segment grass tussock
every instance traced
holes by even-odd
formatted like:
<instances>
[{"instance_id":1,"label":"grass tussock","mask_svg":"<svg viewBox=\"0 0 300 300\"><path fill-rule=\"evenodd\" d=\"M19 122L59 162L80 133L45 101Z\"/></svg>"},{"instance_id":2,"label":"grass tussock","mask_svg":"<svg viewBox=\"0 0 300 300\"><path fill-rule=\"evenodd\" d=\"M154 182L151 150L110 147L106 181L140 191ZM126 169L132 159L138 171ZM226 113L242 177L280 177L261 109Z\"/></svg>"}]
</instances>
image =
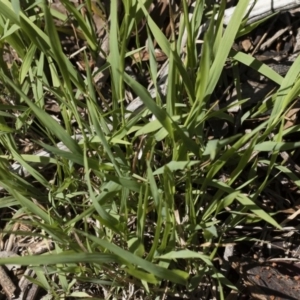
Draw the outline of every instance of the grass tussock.
<instances>
[{"instance_id":1,"label":"grass tussock","mask_svg":"<svg viewBox=\"0 0 300 300\"><path fill-rule=\"evenodd\" d=\"M243 19L249 1L239 1L228 27L222 26L226 0L212 7L209 1L195 1L192 6L183 1L162 8L163 1L89 1L76 5L66 0L56 1L51 5L43 1L15 1L1 0L0 5L0 182L1 190L0 208L3 248L14 231L16 245L20 237L31 237L26 247L41 240L49 242L46 254L31 256L26 250L23 257L1 260L0 265L11 261L32 268L36 275L34 281L53 299L74 298L115 299L123 296L127 299L168 299L211 293L223 299L228 292L235 288L222 270L221 263L225 246L261 238L256 234L239 234L233 229L237 226L267 226L280 229L282 220L275 215L285 207L283 196L275 193L281 178L286 178L295 189L300 183L296 170L290 169L282 157L283 151L292 155L300 144L292 138L299 132L299 125L286 127L286 114L294 104L299 92L299 57L283 78L266 65L257 65L255 58L231 49L235 40L254 29ZM270 94L254 103L240 94L239 64L250 66L277 84L276 89ZM236 102L224 101L230 83L238 90ZM161 23L152 11L162 9ZM22 224L30 231L13 229L17 223ZM230 67L230 78L223 70ZM269 202L270 195L278 199ZM138 109L132 108L136 102Z\"/></svg>"}]
</instances>

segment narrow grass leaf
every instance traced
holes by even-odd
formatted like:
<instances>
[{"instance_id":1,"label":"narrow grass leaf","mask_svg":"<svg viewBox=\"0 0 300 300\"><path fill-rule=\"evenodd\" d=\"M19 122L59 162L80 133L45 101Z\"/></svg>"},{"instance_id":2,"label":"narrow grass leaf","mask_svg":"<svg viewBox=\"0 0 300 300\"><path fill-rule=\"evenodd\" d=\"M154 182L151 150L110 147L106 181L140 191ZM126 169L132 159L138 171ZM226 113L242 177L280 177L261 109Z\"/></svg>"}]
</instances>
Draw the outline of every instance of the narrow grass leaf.
<instances>
[{"instance_id":1,"label":"narrow grass leaf","mask_svg":"<svg viewBox=\"0 0 300 300\"><path fill-rule=\"evenodd\" d=\"M174 136L174 132L171 119L169 117L164 110L157 106L157 105L153 100L146 89L127 74L124 74L124 78L126 82L135 92L140 98L148 109L154 114L157 119L164 127L168 132L170 134L170 138Z\"/></svg>"},{"instance_id":2,"label":"narrow grass leaf","mask_svg":"<svg viewBox=\"0 0 300 300\"><path fill-rule=\"evenodd\" d=\"M113 217L108 213L106 211L98 201L94 194L91 183L90 178L90 172L85 154L85 160L84 158L85 164L85 178L88 186L89 192L89 196L91 199L95 208L95 209L98 213L101 220L102 225L103 224L115 232L120 233L119 227L119 223L117 219Z\"/></svg>"},{"instance_id":3,"label":"narrow grass leaf","mask_svg":"<svg viewBox=\"0 0 300 300\"><path fill-rule=\"evenodd\" d=\"M261 143L255 145L254 150L257 151L268 152L279 151L283 151L292 150L297 148L300 147L300 142L276 142L269 141Z\"/></svg>"},{"instance_id":4,"label":"narrow grass leaf","mask_svg":"<svg viewBox=\"0 0 300 300\"><path fill-rule=\"evenodd\" d=\"M120 262L117 256L113 254L93 253L73 253L70 251L65 252L58 254L50 254L35 256L18 257L1 259L0 261L0 265L10 264L31 265L45 265L77 263L79 264L83 263L100 264L105 264L115 262Z\"/></svg>"},{"instance_id":5,"label":"narrow grass leaf","mask_svg":"<svg viewBox=\"0 0 300 300\"><path fill-rule=\"evenodd\" d=\"M172 251L160 256L158 256L155 258L162 259L185 259L198 258L202 260L208 266L212 267L213 265L213 264L209 257L203 254L189 250L182 250L178 251Z\"/></svg>"},{"instance_id":6,"label":"narrow grass leaf","mask_svg":"<svg viewBox=\"0 0 300 300\"><path fill-rule=\"evenodd\" d=\"M299 55L290 68L283 81L278 91L273 110L269 119L269 124L275 124L287 107L294 99L299 93L300 88L299 79L298 77L300 72L299 70L300 62L300 57Z\"/></svg>"},{"instance_id":7,"label":"narrow grass leaf","mask_svg":"<svg viewBox=\"0 0 300 300\"><path fill-rule=\"evenodd\" d=\"M88 100L87 105L89 109L91 120L92 118L93 125L98 137L100 138L102 144L114 167L118 175L118 176L122 176L122 175L119 164L115 158L114 154L113 154L110 146L101 127L101 124L99 123L99 119L96 113L97 113L97 107L95 103L90 103L92 102Z\"/></svg>"},{"instance_id":8,"label":"narrow grass leaf","mask_svg":"<svg viewBox=\"0 0 300 300\"><path fill-rule=\"evenodd\" d=\"M159 282L157 278L152 274L147 273L142 271L135 268L125 268L124 270L129 274L134 277L152 284L158 284Z\"/></svg>"},{"instance_id":9,"label":"narrow grass leaf","mask_svg":"<svg viewBox=\"0 0 300 300\"><path fill-rule=\"evenodd\" d=\"M1 71L0 70L0 75L10 86L14 88L17 93L23 98L26 103L36 115L40 121L45 127L50 129L55 136L67 146L70 151L76 154L80 154L81 150L77 143L67 133L54 119L43 110L35 105L9 78Z\"/></svg>"},{"instance_id":10,"label":"narrow grass leaf","mask_svg":"<svg viewBox=\"0 0 300 300\"><path fill-rule=\"evenodd\" d=\"M66 8L67 8L68 12L71 12L74 16L80 27L92 51L95 51L97 48L97 42L95 34L94 35L92 30L91 32L90 29L87 25L87 23L79 12L70 1L62 0L61 1Z\"/></svg>"},{"instance_id":11,"label":"narrow grass leaf","mask_svg":"<svg viewBox=\"0 0 300 300\"><path fill-rule=\"evenodd\" d=\"M170 270L160 267L137 256L109 242L105 240L102 240L94 236L86 234L86 233L77 231L78 233L89 238L95 243L117 255L122 261L125 264L129 263L130 264L135 265L156 276L161 279L166 278L172 282L180 284L185 285L189 276L186 272L180 272L176 270Z\"/></svg>"},{"instance_id":12,"label":"narrow grass leaf","mask_svg":"<svg viewBox=\"0 0 300 300\"><path fill-rule=\"evenodd\" d=\"M224 65L232 46L247 8L249 1L247 0L238 2L230 21L225 31L220 43L221 47L218 48L216 54L215 59L211 67L209 74L209 81L206 93L206 95L210 96L212 94L219 79Z\"/></svg>"},{"instance_id":13,"label":"narrow grass leaf","mask_svg":"<svg viewBox=\"0 0 300 300\"><path fill-rule=\"evenodd\" d=\"M269 79L278 84L281 85L283 81L283 77L279 75L279 74L266 64L247 54L233 50L231 50L230 55L233 59L245 65L250 67L261 74L261 75L265 76Z\"/></svg>"},{"instance_id":14,"label":"narrow grass leaf","mask_svg":"<svg viewBox=\"0 0 300 300\"><path fill-rule=\"evenodd\" d=\"M36 204L31 201L17 191L13 189L10 189L10 194L14 196L16 200L20 203L22 207L25 207L33 214L40 217L44 222L49 223L54 223L54 221L49 214L40 208L39 205Z\"/></svg>"},{"instance_id":15,"label":"narrow grass leaf","mask_svg":"<svg viewBox=\"0 0 300 300\"><path fill-rule=\"evenodd\" d=\"M180 170L185 170L195 165L200 163L200 161L171 161L164 166L160 168L153 172L153 175L158 175L163 174L165 168L167 167L170 171L174 172Z\"/></svg>"},{"instance_id":16,"label":"narrow grass leaf","mask_svg":"<svg viewBox=\"0 0 300 300\"><path fill-rule=\"evenodd\" d=\"M70 74L69 74L66 62L66 57L62 50L61 43L51 14L49 9L47 5L43 5L43 9L45 16L46 28L48 33L50 45L51 45L51 50L53 51L54 57L57 63L62 75L64 79L64 82L66 85L67 90L71 93L72 93L72 87L70 79Z\"/></svg>"},{"instance_id":17,"label":"narrow grass leaf","mask_svg":"<svg viewBox=\"0 0 300 300\"><path fill-rule=\"evenodd\" d=\"M281 229L281 226L267 213L262 209L257 206L252 200L245 195L241 194L240 193L237 197L237 200L246 208L250 210L255 214L261 219L264 220L275 227L279 229Z\"/></svg>"},{"instance_id":18,"label":"narrow grass leaf","mask_svg":"<svg viewBox=\"0 0 300 300\"><path fill-rule=\"evenodd\" d=\"M185 86L187 92L190 98L192 99L194 98L194 94L193 89L191 83L189 79L189 76L178 54L171 49L170 43L167 39L163 33L150 16L147 10L141 0L138 0L141 6L147 20L147 23L153 35L161 48L166 55L170 58L171 52L177 69Z\"/></svg>"}]
</instances>

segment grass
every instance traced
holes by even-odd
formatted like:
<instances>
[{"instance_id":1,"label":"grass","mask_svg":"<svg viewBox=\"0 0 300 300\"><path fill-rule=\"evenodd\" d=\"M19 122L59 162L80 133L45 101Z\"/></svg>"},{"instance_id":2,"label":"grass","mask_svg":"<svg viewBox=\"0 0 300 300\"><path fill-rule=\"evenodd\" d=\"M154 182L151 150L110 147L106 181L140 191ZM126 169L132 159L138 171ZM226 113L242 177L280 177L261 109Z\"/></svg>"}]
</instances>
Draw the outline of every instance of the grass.
<instances>
[{"instance_id":1,"label":"grass","mask_svg":"<svg viewBox=\"0 0 300 300\"><path fill-rule=\"evenodd\" d=\"M203 1L197 1L191 13L184 0L179 14L173 13L171 20L171 36L167 37L148 12L151 1L124 1L121 15L117 1L110 1L110 16L87 0L84 13L65 0L61 1L69 12L69 17L49 8L43 1L14 1L2 0L0 4L0 50L12 52L15 59L8 63L0 57L1 106L0 121L0 184L4 189L0 203L2 237L4 241L12 234L11 227L16 222L30 224L34 238L53 242L53 249L42 255L3 259L0 264L11 262L32 266L36 274L34 281L54 299L63 299L69 297L115 299L122 296L140 298L159 299L167 295L190 295L196 290L204 292L201 284L209 281L216 286L220 299L234 287L221 272L217 262L225 244L238 243L244 236L230 236L229 232L237 225L269 224L277 229L281 227L273 212L267 211L260 200L279 173L288 176L298 188L300 178L279 160L282 150L291 153L299 146L299 142L289 141L289 134L299 132L299 125L284 130L285 116L299 93L299 57L284 78L267 66L258 64L253 57L231 50L235 38L248 30L242 18L249 1L240 1L228 26L223 32L222 16L226 1L212 8ZM254 68L278 84L278 90L267 99L262 99L254 106L243 109L238 132L231 131L222 137L213 132L215 120L234 125L236 120L228 111L232 104L219 107L215 100L215 91L224 88L224 64L238 62ZM96 13L105 24L110 46L107 62L99 71L109 70L109 81L101 87L94 82L90 60L96 60L100 50L93 18ZM61 43L61 28L56 24L57 17L65 24L70 18L76 27L78 43L85 42L86 48L79 56L85 67L83 74L72 64ZM136 62L137 68L146 70L155 90L155 97L151 96L146 86L126 72L128 62L143 46L137 33L142 21L146 22L149 60L145 63ZM168 58L169 65L165 95L160 92L155 48L159 47ZM144 107L133 113L127 113L128 93L140 98ZM270 117L245 133L247 120L262 116L271 109ZM38 156L34 150L24 151L23 140L29 141L33 150L44 148L52 157ZM10 169L11 162L17 162L30 174L25 178ZM209 25L199 46L199 27L209 20ZM239 90L239 78L237 73L233 81ZM56 146L60 141L67 147L63 151ZM250 100L239 98L239 105L247 104ZM56 107L57 111L46 109L50 102ZM88 284L90 288L86 292L81 289ZM22 236L29 232L16 232Z\"/></svg>"}]
</instances>

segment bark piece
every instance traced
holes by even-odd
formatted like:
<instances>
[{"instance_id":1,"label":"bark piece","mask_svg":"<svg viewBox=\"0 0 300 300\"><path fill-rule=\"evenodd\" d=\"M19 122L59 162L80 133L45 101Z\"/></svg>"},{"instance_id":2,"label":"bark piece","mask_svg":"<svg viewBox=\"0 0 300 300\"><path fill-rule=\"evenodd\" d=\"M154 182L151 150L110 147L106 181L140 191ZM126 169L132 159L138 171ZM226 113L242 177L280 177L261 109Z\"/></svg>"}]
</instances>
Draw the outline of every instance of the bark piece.
<instances>
[{"instance_id":1,"label":"bark piece","mask_svg":"<svg viewBox=\"0 0 300 300\"><path fill-rule=\"evenodd\" d=\"M242 278L250 295L256 299L267 300L281 299L282 300L295 300L299 299L300 289L300 263L286 260L264 263L262 264L246 261L242 263L233 263L233 266Z\"/></svg>"}]
</instances>

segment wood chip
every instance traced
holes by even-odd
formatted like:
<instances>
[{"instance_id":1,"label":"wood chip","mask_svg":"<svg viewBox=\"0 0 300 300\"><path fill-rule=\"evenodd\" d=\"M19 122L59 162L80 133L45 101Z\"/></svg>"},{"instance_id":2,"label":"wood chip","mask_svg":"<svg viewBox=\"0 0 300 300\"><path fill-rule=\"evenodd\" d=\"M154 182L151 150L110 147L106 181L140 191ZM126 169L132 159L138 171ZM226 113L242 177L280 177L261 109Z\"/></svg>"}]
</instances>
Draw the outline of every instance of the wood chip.
<instances>
[{"instance_id":1,"label":"wood chip","mask_svg":"<svg viewBox=\"0 0 300 300\"><path fill-rule=\"evenodd\" d=\"M16 287L10 278L6 273L6 272L3 267L0 266L0 284L2 287L4 291L8 298L8 299L12 299L14 296L15 290L16 292Z\"/></svg>"}]
</instances>

